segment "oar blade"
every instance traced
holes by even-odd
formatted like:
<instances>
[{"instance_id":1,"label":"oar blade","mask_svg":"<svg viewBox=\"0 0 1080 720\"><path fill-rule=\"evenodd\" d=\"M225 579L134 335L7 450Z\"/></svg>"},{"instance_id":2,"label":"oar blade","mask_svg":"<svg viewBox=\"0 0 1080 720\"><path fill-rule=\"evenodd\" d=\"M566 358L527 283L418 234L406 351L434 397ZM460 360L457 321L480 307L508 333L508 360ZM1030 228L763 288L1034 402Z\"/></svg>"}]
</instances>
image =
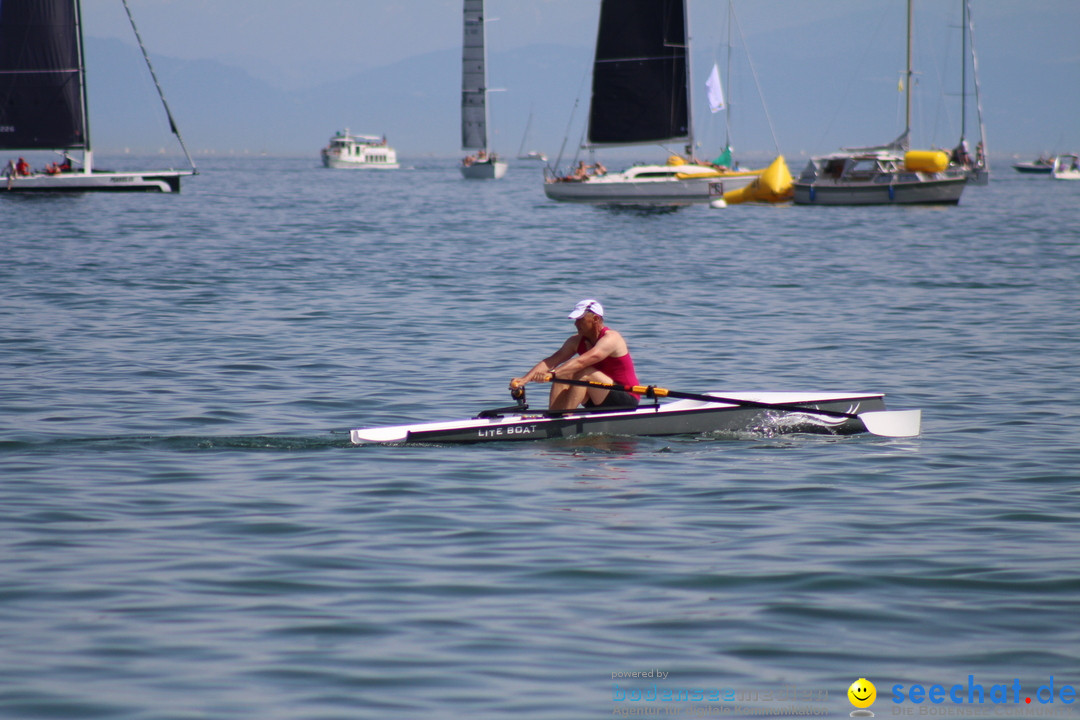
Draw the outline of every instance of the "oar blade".
<instances>
[{"instance_id":1,"label":"oar blade","mask_svg":"<svg viewBox=\"0 0 1080 720\"><path fill-rule=\"evenodd\" d=\"M408 428L405 426L393 426L389 427L381 427L357 429L350 430L350 441L355 444L374 443L405 442L408 438Z\"/></svg>"},{"instance_id":2,"label":"oar blade","mask_svg":"<svg viewBox=\"0 0 1080 720\"><path fill-rule=\"evenodd\" d=\"M918 436L921 432L921 410L901 410L897 411L874 411L859 413L858 417L862 421L868 432L876 435L888 437L911 437Z\"/></svg>"}]
</instances>

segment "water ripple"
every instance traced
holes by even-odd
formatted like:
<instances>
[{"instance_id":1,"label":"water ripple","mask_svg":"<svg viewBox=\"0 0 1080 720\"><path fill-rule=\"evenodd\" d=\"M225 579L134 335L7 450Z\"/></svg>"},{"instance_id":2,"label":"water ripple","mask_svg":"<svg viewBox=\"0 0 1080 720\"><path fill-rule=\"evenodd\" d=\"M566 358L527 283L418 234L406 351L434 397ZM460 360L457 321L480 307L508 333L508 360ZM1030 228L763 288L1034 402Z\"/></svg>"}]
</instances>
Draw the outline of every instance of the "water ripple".
<instances>
[{"instance_id":1,"label":"water ripple","mask_svg":"<svg viewBox=\"0 0 1080 720\"><path fill-rule=\"evenodd\" d=\"M663 668L673 685L765 689L788 683L829 689L828 713L847 714L846 687L859 676L890 685L961 681L1077 684L1080 517L1076 307L1080 307L1080 244L1060 224L1075 199L1064 186L1000 177L949 209L740 207L659 213L557 205L540 196L538 173L516 166L501 184L464 184L446 161L426 161L389 178L323 171L314 161L260 159L213 162L176 197L5 198L5 300L0 310L0 493L2 716L134 718L531 717L559 720L611 713L614 672ZM643 381L691 391L766 389L888 392L889 407L924 409L921 438L731 435L670 438L597 437L473 447L445 445L350 446L348 428L473 416L479 408L507 405L506 384L570 333L565 311L583 296L600 296L629 340Z\"/></svg>"}]
</instances>

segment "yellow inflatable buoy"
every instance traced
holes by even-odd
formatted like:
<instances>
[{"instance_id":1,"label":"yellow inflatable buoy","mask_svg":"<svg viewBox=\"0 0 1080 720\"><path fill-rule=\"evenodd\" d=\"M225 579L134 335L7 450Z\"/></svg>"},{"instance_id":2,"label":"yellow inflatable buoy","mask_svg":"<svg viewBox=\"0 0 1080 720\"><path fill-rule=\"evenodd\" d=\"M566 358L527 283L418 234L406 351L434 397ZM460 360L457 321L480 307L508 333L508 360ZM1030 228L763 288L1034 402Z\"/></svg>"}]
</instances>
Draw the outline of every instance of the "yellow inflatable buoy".
<instances>
[{"instance_id":1,"label":"yellow inflatable buoy","mask_svg":"<svg viewBox=\"0 0 1080 720\"><path fill-rule=\"evenodd\" d=\"M752 182L747 186L724 193L723 198L728 204L735 204L747 202L756 202L777 203L787 201L793 196L792 176L784 158L781 154Z\"/></svg>"},{"instance_id":2,"label":"yellow inflatable buoy","mask_svg":"<svg viewBox=\"0 0 1080 720\"><path fill-rule=\"evenodd\" d=\"M905 153L904 159L905 169L909 172L924 172L933 173L942 172L948 167L949 157L944 151L930 151L912 150Z\"/></svg>"}]
</instances>

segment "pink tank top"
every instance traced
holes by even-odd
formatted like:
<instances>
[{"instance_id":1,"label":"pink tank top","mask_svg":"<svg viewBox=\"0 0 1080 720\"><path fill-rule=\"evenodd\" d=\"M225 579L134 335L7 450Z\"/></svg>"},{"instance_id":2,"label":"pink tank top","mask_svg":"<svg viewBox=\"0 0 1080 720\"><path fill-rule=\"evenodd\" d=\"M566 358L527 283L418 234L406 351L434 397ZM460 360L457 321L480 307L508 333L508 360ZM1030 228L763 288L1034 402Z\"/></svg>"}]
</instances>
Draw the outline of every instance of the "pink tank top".
<instances>
[{"instance_id":1,"label":"pink tank top","mask_svg":"<svg viewBox=\"0 0 1080 720\"><path fill-rule=\"evenodd\" d=\"M632 358L629 353L619 357L608 356L592 366L612 379L615 383L630 386L638 386L638 381ZM587 341L582 337L576 352L580 355L589 349ZM604 327L599 334L601 338L610 328Z\"/></svg>"}]
</instances>

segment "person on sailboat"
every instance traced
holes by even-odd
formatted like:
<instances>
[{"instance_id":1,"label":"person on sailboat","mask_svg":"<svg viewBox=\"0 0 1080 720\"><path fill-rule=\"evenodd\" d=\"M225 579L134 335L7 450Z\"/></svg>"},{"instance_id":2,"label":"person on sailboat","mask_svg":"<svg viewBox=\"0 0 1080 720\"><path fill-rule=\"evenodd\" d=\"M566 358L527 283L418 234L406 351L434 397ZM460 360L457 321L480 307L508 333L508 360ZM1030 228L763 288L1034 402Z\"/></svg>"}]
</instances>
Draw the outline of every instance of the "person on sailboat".
<instances>
[{"instance_id":1,"label":"person on sailboat","mask_svg":"<svg viewBox=\"0 0 1080 720\"><path fill-rule=\"evenodd\" d=\"M27 176L31 175L31 168L28 162L22 157L20 157L16 165L16 173L21 176Z\"/></svg>"},{"instance_id":2,"label":"person on sailboat","mask_svg":"<svg viewBox=\"0 0 1080 720\"><path fill-rule=\"evenodd\" d=\"M600 302L590 298L578 302L568 317L575 321L576 334L570 336L556 352L539 362L527 373L510 381L511 390L518 389L530 382L552 381L548 410L557 411L571 410L581 405L588 407L637 407L640 395L618 390L560 384L556 381L561 378L608 384L638 385L635 368L625 340L620 333L604 325L604 309Z\"/></svg>"},{"instance_id":3,"label":"person on sailboat","mask_svg":"<svg viewBox=\"0 0 1080 720\"><path fill-rule=\"evenodd\" d=\"M971 166L971 162L966 139L962 139L958 146L953 150L953 160L962 167L967 168Z\"/></svg>"}]
</instances>

